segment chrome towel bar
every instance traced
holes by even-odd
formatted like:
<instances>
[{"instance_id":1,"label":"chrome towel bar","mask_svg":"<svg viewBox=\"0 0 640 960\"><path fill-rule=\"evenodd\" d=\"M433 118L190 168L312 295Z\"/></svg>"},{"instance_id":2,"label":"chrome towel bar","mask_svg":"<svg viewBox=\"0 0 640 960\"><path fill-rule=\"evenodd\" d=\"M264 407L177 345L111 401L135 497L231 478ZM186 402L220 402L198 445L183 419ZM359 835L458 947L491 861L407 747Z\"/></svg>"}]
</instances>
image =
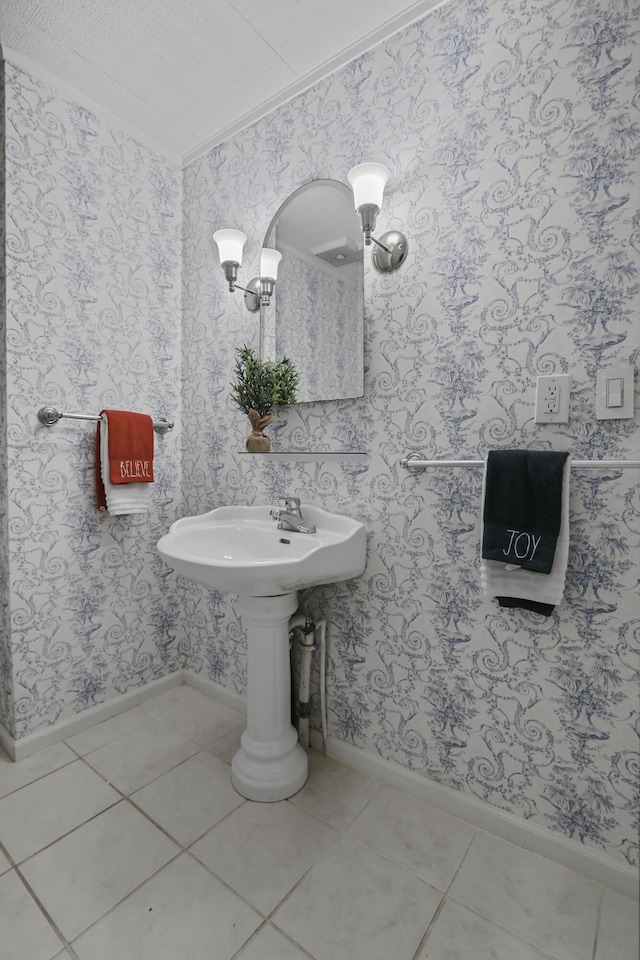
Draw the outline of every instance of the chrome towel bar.
<instances>
[{"instance_id":1,"label":"chrome towel bar","mask_svg":"<svg viewBox=\"0 0 640 960\"><path fill-rule=\"evenodd\" d=\"M415 474L423 472L426 468L439 467L484 467L486 461L480 460L431 460L423 459L420 454L415 453L401 459L400 465ZM640 468L640 460L571 460L571 469L619 469Z\"/></svg>"},{"instance_id":2,"label":"chrome towel bar","mask_svg":"<svg viewBox=\"0 0 640 960\"><path fill-rule=\"evenodd\" d=\"M54 406L43 406L38 412L38 420L44 425L49 427L53 425L63 418L77 420L83 420L97 422L101 419L99 415L92 415L65 413L59 412ZM163 435L174 428L174 422L163 417L158 417L153 423L154 430L159 434Z\"/></svg>"}]
</instances>

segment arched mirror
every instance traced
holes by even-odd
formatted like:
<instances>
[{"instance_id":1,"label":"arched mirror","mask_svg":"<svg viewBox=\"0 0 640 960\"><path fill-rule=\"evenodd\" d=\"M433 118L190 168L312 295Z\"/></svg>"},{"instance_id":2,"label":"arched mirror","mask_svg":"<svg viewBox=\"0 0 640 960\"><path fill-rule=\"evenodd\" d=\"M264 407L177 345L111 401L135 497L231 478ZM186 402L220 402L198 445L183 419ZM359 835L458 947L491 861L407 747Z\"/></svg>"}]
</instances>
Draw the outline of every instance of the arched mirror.
<instances>
[{"instance_id":1,"label":"arched mirror","mask_svg":"<svg viewBox=\"0 0 640 960\"><path fill-rule=\"evenodd\" d=\"M363 301L364 270L362 233L358 216L354 210L353 193L345 184L334 180L318 180L306 184L294 192L277 211L267 231L263 246L277 249L282 254L275 291L269 306L261 309L261 356L275 360L288 356L300 372L298 402L362 397L364 392Z\"/></svg>"}]
</instances>

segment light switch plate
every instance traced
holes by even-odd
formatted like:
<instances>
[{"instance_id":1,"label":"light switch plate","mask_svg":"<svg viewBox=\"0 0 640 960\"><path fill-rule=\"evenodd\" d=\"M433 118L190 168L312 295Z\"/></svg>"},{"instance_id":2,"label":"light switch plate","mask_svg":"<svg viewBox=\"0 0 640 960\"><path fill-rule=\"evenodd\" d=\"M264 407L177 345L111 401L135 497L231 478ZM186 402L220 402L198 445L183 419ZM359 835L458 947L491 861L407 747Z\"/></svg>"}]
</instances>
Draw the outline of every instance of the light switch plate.
<instances>
[{"instance_id":1,"label":"light switch plate","mask_svg":"<svg viewBox=\"0 0 640 960\"><path fill-rule=\"evenodd\" d=\"M567 423L569 419L570 375L556 375L552 376L537 376L536 390L535 423Z\"/></svg>"},{"instance_id":2,"label":"light switch plate","mask_svg":"<svg viewBox=\"0 0 640 960\"><path fill-rule=\"evenodd\" d=\"M600 420L607 419L625 419L634 417L634 376L635 368L630 365L622 367L607 367L598 371L596 389L596 418Z\"/></svg>"}]
</instances>

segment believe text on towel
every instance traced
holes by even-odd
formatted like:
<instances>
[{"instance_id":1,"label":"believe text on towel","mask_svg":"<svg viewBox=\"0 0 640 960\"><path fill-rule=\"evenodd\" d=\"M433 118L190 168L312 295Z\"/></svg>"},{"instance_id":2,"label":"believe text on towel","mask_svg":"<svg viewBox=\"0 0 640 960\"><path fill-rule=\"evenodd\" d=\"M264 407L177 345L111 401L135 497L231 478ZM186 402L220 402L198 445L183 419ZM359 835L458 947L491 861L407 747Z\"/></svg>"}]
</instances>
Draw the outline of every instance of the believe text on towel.
<instances>
[{"instance_id":1,"label":"believe text on towel","mask_svg":"<svg viewBox=\"0 0 640 960\"><path fill-rule=\"evenodd\" d=\"M149 460L120 460L120 477L129 479L148 478L152 477L151 468L151 464Z\"/></svg>"}]
</instances>

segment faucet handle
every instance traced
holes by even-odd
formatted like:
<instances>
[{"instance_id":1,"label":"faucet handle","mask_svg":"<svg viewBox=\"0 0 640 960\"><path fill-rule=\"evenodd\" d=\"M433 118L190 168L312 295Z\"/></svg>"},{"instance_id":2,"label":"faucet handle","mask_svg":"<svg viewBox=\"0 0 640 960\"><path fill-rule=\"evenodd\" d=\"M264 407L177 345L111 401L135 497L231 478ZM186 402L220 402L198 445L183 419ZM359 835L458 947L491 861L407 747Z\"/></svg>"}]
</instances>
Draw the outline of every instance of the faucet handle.
<instances>
[{"instance_id":1,"label":"faucet handle","mask_svg":"<svg viewBox=\"0 0 640 960\"><path fill-rule=\"evenodd\" d=\"M286 510L295 512L299 510L301 502L300 498L293 496L282 496L277 499L284 501Z\"/></svg>"}]
</instances>

